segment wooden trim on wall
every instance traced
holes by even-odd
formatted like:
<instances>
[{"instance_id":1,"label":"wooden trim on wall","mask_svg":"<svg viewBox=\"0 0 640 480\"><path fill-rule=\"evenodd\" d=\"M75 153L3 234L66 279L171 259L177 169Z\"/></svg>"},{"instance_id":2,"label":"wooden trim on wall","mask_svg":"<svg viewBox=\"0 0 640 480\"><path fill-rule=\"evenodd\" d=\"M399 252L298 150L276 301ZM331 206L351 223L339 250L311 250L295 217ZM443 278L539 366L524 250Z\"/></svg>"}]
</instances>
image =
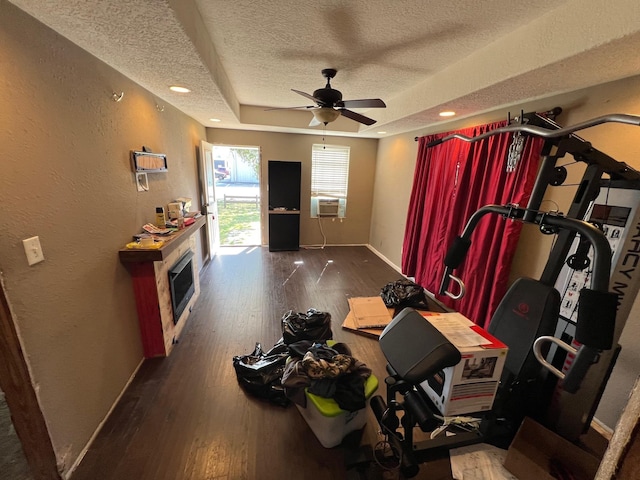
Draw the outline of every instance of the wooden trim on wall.
<instances>
[{"instance_id":1,"label":"wooden trim on wall","mask_svg":"<svg viewBox=\"0 0 640 480\"><path fill-rule=\"evenodd\" d=\"M4 392L15 430L21 442L27 460L35 480L60 480L56 459L45 421L36 396L15 327L4 289L4 285L0 282L0 386Z\"/></svg>"},{"instance_id":2,"label":"wooden trim on wall","mask_svg":"<svg viewBox=\"0 0 640 480\"><path fill-rule=\"evenodd\" d=\"M628 401L620 417L594 480L609 480L613 479L626 480L633 480L637 478L637 473L640 466L640 377L637 377Z\"/></svg>"}]
</instances>

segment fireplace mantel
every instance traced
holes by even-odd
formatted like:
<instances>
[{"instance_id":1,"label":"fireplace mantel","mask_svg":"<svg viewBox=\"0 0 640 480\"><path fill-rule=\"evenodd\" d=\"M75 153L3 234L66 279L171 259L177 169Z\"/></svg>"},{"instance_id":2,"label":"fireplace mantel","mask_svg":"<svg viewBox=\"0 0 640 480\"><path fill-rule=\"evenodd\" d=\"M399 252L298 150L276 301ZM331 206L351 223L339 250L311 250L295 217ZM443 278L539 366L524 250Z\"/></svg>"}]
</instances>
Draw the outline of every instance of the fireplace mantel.
<instances>
[{"instance_id":1,"label":"fireplace mantel","mask_svg":"<svg viewBox=\"0 0 640 480\"><path fill-rule=\"evenodd\" d=\"M146 358L167 356L177 342L192 308L200 293L197 259L197 254L192 258L193 268L194 293L179 319L174 323L168 272L189 249L196 254L196 234L205 223L205 217L199 217L193 224L171 235L160 249L120 249L119 254L120 261L126 266L132 277L134 292L144 354Z\"/></svg>"}]
</instances>

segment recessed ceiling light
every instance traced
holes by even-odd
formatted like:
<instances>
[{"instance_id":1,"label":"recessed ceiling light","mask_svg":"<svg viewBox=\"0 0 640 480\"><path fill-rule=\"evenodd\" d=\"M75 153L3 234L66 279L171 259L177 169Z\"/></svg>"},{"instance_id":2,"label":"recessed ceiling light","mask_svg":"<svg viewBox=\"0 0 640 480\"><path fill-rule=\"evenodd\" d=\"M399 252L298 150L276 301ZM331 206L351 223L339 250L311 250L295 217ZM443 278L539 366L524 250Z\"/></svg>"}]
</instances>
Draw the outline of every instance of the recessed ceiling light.
<instances>
[{"instance_id":1,"label":"recessed ceiling light","mask_svg":"<svg viewBox=\"0 0 640 480\"><path fill-rule=\"evenodd\" d=\"M376 133L381 134L385 134L388 132L384 131L379 131Z\"/></svg>"},{"instance_id":2,"label":"recessed ceiling light","mask_svg":"<svg viewBox=\"0 0 640 480\"><path fill-rule=\"evenodd\" d=\"M453 111L444 111L439 113L439 116L444 117L448 117L455 116L455 112Z\"/></svg>"},{"instance_id":3,"label":"recessed ceiling light","mask_svg":"<svg viewBox=\"0 0 640 480\"><path fill-rule=\"evenodd\" d=\"M217 118L210 118L210 121L215 122L220 122L221 120Z\"/></svg>"},{"instance_id":4,"label":"recessed ceiling light","mask_svg":"<svg viewBox=\"0 0 640 480\"><path fill-rule=\"evenodd\" d=\"M189 93L191 90L185 87L179 86L169 86L170 90L181 93Z\"/></svg>"}]
</instances>

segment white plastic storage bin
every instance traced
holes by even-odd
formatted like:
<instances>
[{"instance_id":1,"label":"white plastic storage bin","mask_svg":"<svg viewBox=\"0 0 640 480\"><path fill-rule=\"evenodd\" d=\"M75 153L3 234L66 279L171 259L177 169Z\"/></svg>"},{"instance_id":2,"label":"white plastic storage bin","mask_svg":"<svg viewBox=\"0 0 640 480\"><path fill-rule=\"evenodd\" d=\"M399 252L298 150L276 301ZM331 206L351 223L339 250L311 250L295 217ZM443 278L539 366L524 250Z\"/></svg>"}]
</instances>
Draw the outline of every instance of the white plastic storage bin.
<instances>
[{"instance_id":1,"label":"white plastic storage bin","mask_svg":"<svg viewBox=\"0 0 640 480\"><path fill-rule=\"evenodd\" d=\"M372 374L365 382L365 396L367 400L365 408L352 412L345 411L339 408L336 402L332 399L325 398L306 392L307 402L307 408L296 405L301 414L323 447L331 448L340 444L346 435L365 426L367 419L367 410L370 398L378 386L378 379Z\"/></svg>"}]
</instances>

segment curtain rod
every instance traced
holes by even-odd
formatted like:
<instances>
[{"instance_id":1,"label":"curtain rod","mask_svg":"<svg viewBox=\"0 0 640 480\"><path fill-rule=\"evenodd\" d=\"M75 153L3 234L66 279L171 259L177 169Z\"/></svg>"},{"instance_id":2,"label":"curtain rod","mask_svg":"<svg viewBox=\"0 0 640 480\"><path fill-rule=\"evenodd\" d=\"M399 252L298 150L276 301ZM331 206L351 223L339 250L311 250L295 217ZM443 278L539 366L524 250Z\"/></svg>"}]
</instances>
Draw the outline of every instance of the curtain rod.
<instances>
[{"instance_id":1,"label":"curtain rod","mask_svg":"<svg viewBox=\"0 0 640 480\"><path fill-rule=\"evenodd\" d=\"M551 120L555 120L555 117L561 114L562 112L562 108L560 107L554 107L553 109L543 112L540 114L544 115ZM510 123L511 121L510 112L508 115L508 122ZM420 137L415 136L417 137L414 137L414 141L418 141Z\"/></svg>"}]
</instances>

